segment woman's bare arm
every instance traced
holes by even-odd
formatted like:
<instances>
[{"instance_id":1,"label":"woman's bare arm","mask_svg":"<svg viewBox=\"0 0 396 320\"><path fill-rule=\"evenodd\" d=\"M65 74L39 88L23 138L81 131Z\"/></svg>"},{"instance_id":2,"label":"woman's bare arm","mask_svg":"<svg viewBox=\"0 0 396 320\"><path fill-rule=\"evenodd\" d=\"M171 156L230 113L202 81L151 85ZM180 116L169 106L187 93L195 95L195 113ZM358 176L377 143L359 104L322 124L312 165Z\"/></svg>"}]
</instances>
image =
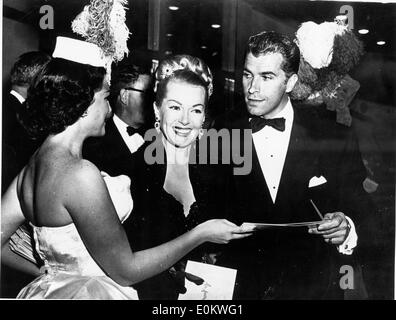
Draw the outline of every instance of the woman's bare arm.
<instances>
[{"instance_id":1,"label":"woman's bare arm","mask_svg":"<svg viewBox=\"0 0 396 320\"><path fill-rule=\"evenodd\" d=\"M69 176L71 180L66 182L64 188L66 196L65 201L65 206L72 218L86 246L93 257L111 278L122 285L129 285L139 282L155 275L169 268L194 248L206 241L225 243L232 239L242 238L248 235L238 227L225 220L214 220L203 223L192 230L169 242L153 248L133 253L130 247L124 229L119 220L104 182L98 169L87 161L83 161L81 167L73 169L74 174Z\"/></svg>"},{"instance_id":2,"label":"woman's bare arm","mask_svg":"<svg viewBox=\"0 0 396 320\"><path fill-rule=\"evenodd\" d=\"M1 203L1 263L17 270L36 276L40 274L39 268L33 263L27 260L10 250L9 243L11 237L20 226L25 222L25 218L22 212L17 194L17 178L15 178L3 196Z\"/></svg>"}]
</instances>

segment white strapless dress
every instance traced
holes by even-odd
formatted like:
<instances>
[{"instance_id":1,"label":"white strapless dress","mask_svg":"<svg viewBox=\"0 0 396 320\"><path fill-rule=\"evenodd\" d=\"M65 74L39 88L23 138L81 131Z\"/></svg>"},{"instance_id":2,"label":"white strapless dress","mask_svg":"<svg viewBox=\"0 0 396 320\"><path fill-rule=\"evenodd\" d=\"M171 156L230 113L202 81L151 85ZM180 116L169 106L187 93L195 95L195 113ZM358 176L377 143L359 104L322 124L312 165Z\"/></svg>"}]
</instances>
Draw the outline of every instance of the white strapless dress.
<instances>
[{"instance_id":1,"label":"white strapless dress","mask_svg":"<svg viewBox=\"0 0 396 320\"><path fill-rule=\"evenodd\" d=\"M91 256L87 250L74 224L58 227L39 227L32 225L36 251L44 263L43 269L44 273L22 289L18 295L17 299L80 299L115 300L138 299L137 292L131 287L123 287L107 276ZM106 175L104 179L119 216L122 223L130 214L133 207L133 201L130 192L130 179L125 175L114 177Z\"/></svg>"}]
</instances>

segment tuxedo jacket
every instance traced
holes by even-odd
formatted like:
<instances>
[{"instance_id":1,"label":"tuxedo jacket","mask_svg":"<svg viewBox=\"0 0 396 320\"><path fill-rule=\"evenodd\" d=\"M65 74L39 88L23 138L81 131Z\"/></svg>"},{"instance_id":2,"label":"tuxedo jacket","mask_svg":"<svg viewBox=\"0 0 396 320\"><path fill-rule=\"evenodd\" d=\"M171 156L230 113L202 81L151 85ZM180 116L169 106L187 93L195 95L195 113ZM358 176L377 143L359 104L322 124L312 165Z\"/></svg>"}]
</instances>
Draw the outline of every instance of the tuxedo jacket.
<instances>
[{"instance_id":1,"label":"tuxedo jacket","mask_svg":"<svg viewBox=\"0 0 396 320\"><path fill-rule=\"evenodd\" d=\"M102 137L89 138L84 144L83 151L83 158L84 158L92 162L102 171L106 172L112 176L120 175L124 174L132 178L134 170L133 169L133 155L128 148L112 119L111 119L106 122L105 129L105 135Z\"/></svg>"},{"instance_id":2,"label":"tuxedo jacket","mask_svg":"<svg viewBox=\"0 0 396 320\"><path fill-rule=\"evenodd\" d=\"M7 141L7 142L11 141L14 137L15 131L17 127L18 129L17 113L19 113L21 108L21 104L15 96L8 92L4 95L3 99L2 116L2 121L3 141Z\"/></svg>"},{"instance_id":3,"label":"tuxedo jacket","mask_svg":"<svg viewBox=\"0 0 396 320\"><path fill-rule=\"evenodd\" d=\"M19 121L17 115L21 113L22 105L16 97L10 93L6 93L3 97L2 112L2 155L3 159L2 164L2 191L3 193L14 178L27 163L31 155L32 155L39 145L39 141L34 140L29 137L26 131Z\"/></svg>"},{"instance_id":4,"label":"tuxedo jacket","mask_svg":"<svg viewBox=\"0 0 396 320\"><path fill-rule=\"evenodd\" d=\"M351 130L335 123L330 114L318 107L314 109L301 106L294 109L294 117L290 140L275 203L272 200L256 152L253 141L251 141L251 150L245 150L251 156L252 168L248 175L235 175L233 169L238 165L232 164L224 170L225 189L229 197L225 210L229 219L238 224L245 222L282 223L312 221L320 220L309 200L312 199L322 213L341 211L353 220L359 233L360 215L364 209L363 200L365 196L362 185L366 175L356 140ZM323 298L340 297L330 287L337 288L339 279L339 265L348 262L349 257L338 253L335 246L326 244L322 237L308 234L307 228L275 229L256 232L254 236L230 244L218 263L237 268L238 276L235 298L263 299L280 298ZM235 119L231 118L226 121L229 129L250 129L249 119L247 115ZM327 182L309 189L309 182L314 177L324 177ZM241 150L244 150L244 139L241 138ZM250 132L248 139L252 139Z\"/></svg>"}]
</instances>

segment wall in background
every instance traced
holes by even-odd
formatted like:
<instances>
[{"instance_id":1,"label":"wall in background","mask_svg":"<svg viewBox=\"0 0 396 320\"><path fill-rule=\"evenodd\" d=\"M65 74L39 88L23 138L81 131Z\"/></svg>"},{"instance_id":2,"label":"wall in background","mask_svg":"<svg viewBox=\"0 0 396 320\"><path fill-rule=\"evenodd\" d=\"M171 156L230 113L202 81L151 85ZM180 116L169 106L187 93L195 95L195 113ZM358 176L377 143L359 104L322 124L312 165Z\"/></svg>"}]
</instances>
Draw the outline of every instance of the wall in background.
<instances>
[{"instance_id":1,"label":"wall in background","mask_svg":"<svg viewBox=\"0 0 396 320\"><path fill-rule=\"evenodd\" d=\"M34 51L38 50L39 46L39 36L37 30L30 25L26 24L4 17L3 18L3 55L2 68L3 72L2 76L3 86L3 90L8 84L9 74L12 66L20 54L30 51Z\"/></svg>"}]
</instances>

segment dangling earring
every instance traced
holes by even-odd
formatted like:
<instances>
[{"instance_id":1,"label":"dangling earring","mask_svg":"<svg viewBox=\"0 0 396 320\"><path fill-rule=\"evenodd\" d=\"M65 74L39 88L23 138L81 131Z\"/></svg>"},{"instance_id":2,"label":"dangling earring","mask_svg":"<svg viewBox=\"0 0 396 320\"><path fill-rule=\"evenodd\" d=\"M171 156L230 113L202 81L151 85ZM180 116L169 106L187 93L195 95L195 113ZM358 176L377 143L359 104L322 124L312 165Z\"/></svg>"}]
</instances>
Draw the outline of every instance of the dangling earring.
<instances>
[{"instance_id":1,"label":"dangling earring","mask_svg":"<svg viewBox=\"0 0 396 320\"><path fill-rule=\"evenodd\" d=\"M204 131L202 127L199 129L198 138L199 139L201 139L204 134Z\"/></svg>"},{"instance_id":2,"label":"dangling earring","mask_svg":"<svg viewBox=\"0 0 396 320\"><path fill-rule=\"evenodd\" d=\"M154 126L158 134L159 132L160 134L160 122L158 118L157 118L155 122Z\"/></svg>"},{"instance_id":3,"label":"dangling earring","mask_svg":"<svg viewBox=\"0 0 396 320\"><path fill-rule=\"evenodd\" d=\"M82 118L87 116L88 113L86 109L83 114L81 116Z\"/></svg>"}]
</instances>

